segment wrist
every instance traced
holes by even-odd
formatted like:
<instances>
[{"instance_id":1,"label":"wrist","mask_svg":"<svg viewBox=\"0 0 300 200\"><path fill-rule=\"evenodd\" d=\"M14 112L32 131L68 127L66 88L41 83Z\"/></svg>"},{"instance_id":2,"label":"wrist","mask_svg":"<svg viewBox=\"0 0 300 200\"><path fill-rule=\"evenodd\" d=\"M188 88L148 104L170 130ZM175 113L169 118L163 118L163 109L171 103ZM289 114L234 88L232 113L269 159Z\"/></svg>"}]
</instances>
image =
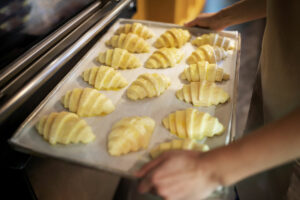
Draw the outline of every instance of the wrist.
<instances>
[{"instance_id":1,"label":"wrist","mask_svg":"<svg viewBox=\"0 0 300 200\"><path fill-rule=\"evenodd\" d=\"M199 161L199 165L201 168L205 168L205 171L208 171L210 178L216 185L217 186L229 186L236 183L238 181L243 177L243 170L240 165L238 151L235 150L235 145L231 145L219 148L218 148L201 155Z\"/></svg>"},{"instance_id":2,"label":"wrist","mask_svg":"<svg viewBox=\"0 0 300 200\"><path fill-rule=\"evenodd\" d=\"M212 20L217 28L217 29L221 30L227 28L227 27L232 25L234 24L233 22L232 15L228 13L229 12L225 9L220 10L219 12L215 13L215 14L212 18Z\"/></svg>"},{"instance_id":3,"label":"wrist","mask_svg":"<svg viewBox=\"0 0 300 200\"><path fill-rule=\"evenodd\" d=\"M217 187L224 186L225 186L225 179L224 175L221 171L220 168L222 168L222 165L219 164L218 155L217 157L214 151L214 150L208 152L202 153L199 154L199 158L197 163L197 167L199 172L200 177L198 177L203 179L203 176L205 176L204 180L205 179L207 180L208 184L212 185L216 190Z\"/></svg>"}]
</instances>

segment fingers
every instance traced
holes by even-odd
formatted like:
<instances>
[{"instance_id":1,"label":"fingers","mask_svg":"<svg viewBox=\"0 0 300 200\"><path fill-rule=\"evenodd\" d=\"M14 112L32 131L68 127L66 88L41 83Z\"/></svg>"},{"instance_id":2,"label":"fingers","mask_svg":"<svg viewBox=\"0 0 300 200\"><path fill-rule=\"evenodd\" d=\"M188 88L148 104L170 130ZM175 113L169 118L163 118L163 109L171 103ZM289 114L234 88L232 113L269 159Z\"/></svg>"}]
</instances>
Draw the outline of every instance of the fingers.
<instances>
[{"instance_id":1,"label":"fingers","mask_svg":"<svg viewBox=\"0 0 300 200\"><path fill-rule=\"evenodd\" d=\"M195 18L195 19L184 24L184 26L188 27L192 27L197 25L197 18Z\"/></svg>"},{"instance_id":2,"label":"fingers","mask_svg":"<svg viewBox=\"0 0 300 200\"><path fill-rule=\"evenodd\" d=\"M151 177L152 175L145 177L140 183L138 187L138 191L141 193L145 193L151 191L153 188L153 183L151 183Z\"/></svg>"},{"instance_id":3,"label":"fingers","mask_svg":"<svg viewBox=\"0 0 300 200\"><path fill-rule=\"evenodd\" d=\"M143 166L140 170L135 173L135 176L140 178L141 177L145 176L148 173L154 168L158 165L163 161L164 161L165 157L165 154L162 154L162 155L155 159L156 160L151 161Z\"/></svg>"}]
</instances>

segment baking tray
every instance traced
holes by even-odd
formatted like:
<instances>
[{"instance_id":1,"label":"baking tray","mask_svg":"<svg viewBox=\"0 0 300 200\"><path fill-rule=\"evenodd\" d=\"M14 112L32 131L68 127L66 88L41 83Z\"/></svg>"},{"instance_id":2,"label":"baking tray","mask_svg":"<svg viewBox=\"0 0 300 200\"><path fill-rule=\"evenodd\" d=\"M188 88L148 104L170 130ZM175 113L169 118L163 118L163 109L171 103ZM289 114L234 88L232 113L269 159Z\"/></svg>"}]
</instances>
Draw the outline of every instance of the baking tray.
<instances>
[{"instance_id":1,"label":"baking tray","mask_svg":"<svg viewBox=\"0 0 300 200\"><path fill-rule=\"evenodd\" d=\"M170 113L180 109L184 109L192 107L192 105L178 100L175 95L176 90L182 88L183 83L188 83L179 79L179 75L187 65L186 58L196 49L190 42L186 43L180 50L185 54L181 62L172 68L162 69L148 69L143 66L135 69L125 70L118 70L129 82L128 86L118 91L100 91L112 100L116 108L115 111L105 116L83 118L92 128L96 136L96 140L89 144L51 145L38 134L34 126L41 116L47 115L53 112L65 111L60 101L61 97L68 91L78 87L83 88L92 86L82 80L81 73L88 68L101 65L96 59L99 53L109 49L104 44L114 33L117 28L122 25L128 23L139 22L149 27L155 33L155 37L147 40L151 47L149 53L135 54L143 64L156 49L153 46L154 41L165 31L170 28L179 27L179 25L141 20L119 19L105 34L58 84L21 125L9 141L12 146L18 150L36 155L47 156L79 164L84 166L106 171L123 176L133 178L132 174L144 164L150 160L149 151L155 146L161 142L177 138L162 126L162 119ZM226 31L218 33L231 38L236 41L236 49L230 52L228 57L223 61L219 63L219 67L223 67L225 71L230 74L230 80L217 84L230 94L230 101L222 105L206 107L193 107L200 111L207 112L216 117L227 128L222 135L200 141L209 145L211 149L228 144L234 139L235 109L237 94L237 90L240 50L240 34L236 31ZM113 157L108 154L107 149L107 138L113 124L123 118L130 116L148 116L154 119L156 124L148 149L132 153L119 157ZM139 75L146 72L164 74L171 78L171 85L161 96L137 101L132 101L127 98L126 93L126 89ZM202 34L212 32L207 30L198 28L186 28L191 32L192 36L191 40Z\"/></svg>"}]
</instances>

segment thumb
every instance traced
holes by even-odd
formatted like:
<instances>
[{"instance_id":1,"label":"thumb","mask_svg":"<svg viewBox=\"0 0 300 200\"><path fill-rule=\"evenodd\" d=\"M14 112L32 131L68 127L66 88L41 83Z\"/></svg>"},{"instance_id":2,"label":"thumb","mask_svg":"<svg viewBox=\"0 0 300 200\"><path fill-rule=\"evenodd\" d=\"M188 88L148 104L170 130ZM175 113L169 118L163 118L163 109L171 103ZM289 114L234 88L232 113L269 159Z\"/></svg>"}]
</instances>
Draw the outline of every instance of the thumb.
<instances>
[{"instance_id":1,"label":"thumb","mask_svg":"<svg viewBox=\"0 0 300 200\"><path fill-rule=\"evenodd\" d=\"M154 168L156 168L157 165L161 165L159 164L165 160L165 154L160 155L157 159L156 157L156 159L151 161L143 166L140 170L135 173L135 176L139 178L144 176L148 173Z\"/></svg>"}]
</instances>

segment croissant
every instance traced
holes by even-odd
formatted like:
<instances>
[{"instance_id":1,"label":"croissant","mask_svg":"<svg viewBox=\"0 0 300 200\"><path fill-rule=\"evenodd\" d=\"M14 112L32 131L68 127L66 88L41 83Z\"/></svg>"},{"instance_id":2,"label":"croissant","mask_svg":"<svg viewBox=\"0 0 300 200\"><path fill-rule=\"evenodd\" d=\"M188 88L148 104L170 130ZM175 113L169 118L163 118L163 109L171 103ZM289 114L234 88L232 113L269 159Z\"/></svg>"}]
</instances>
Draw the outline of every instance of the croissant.
<instances>
[{"instance_id":1,"label":"croissant","mask_svg":"<svg viewBox=\"0 0 300 200\"><path fill-rule=\"evenodd\" d=\"M204 34L192 41L192 44L198 47L203 45L208 44L213 46L217 46L221 47L226 50L232 50L235 48L235 44L234 40L231 39L227 37L221 36L218 34L212 33L210 34Z\"/></svg>"},{"instance_id":2,"label":"croissant","mask_svg":"<svg viewBox=\"0 0 300 200\"><path fill-rule=\"evenodd\" d=\"M154 46L157 48L167 47L169 48L173 47L180 48L188 41L190 40L191 35L189 32L189 31L177 28L171 28L165 32L155 41Z\"/></svg>"},{"instance_id":3,"label":"croissant","mask_svg":"<svg viewBox=\"0 0 300 200\"><path fill-rule=\"evenodd\" d=\"M145 67L148 68L154 68L152 69L162 68L173 67L180 62L184 54L177 49L175 48L161 48L153 53L146 62Z\"/></svg>"},{"instance_id":4,"label":"croissant","mask_svg":"<svg viewBox=\"0 0 300 200\"><path fill-rule=\"evenodd\" d=\"M107 46L111 46L114 48L120 48L125 49L132 53L144 53L149 52L150 48L150 47L146 41L142 38L133 33L125 34L121 33L120 35L113 35L106 43Z\"/></svg>"},{"instance_id":5,"label":"croissant","mask_svg":"<svg viewBox=\"0 0 300 200\"><path fill-rule=\"evenodd\" d=\"M123 33L125 34L132 33L133 33L145 39L148 39L153 37L154 35L154 33L149 29L145 26L140 23L135 23L131 24L126 24L120 27L116 30L115 34L119 35Z\"/></svg>"},{"instance_id":6,"label":"croissant","mask_svg":"<svg viewBox=\"0 0 300 200\"><path fill-rule=\"evenodd\" d=\"M81 117L99 116L102 115L108 114L114 111L115 108L112 102L105 95L100 93L96 90L91 88L77 88L70 91L68 91L62 98L62 103L64 107L77 114Z\"/></svg>"},{"instance_id":7,"label":"croissant","mask_svg":"<svg viewBox=\"0 0 300 200\"><path fill-rule=\"evenodd\" d=\"M170 84L170 79L164 75L155 73L151 74L150 73L147 73L140 75L131 85L127 90L127 97L133 100L142 99L146 97L152 97L161 95L169 86Z\"/></svg>"},{"instance_id":8,"label":"croissant","mask_svg":"<svg viewBox=\"0 0 300 200\"><path fill-rule=\"evenodd\" d=\"M161 143L152 149L150 152L151 157L154 159L163 153L167 151L174 150L188 150L203 151L207 151L209 150L209 146L205 144L200 144L195 141L196 140L188 139L183 139L185 140L179 139L174 139L173 141Z\"/></svg>"},{"instance_id":9,"label":"croissant","mask_svg":"<svg viewBox=\"0 0 300 200\"><path fill-rule=\"evenodd\" d=\"M40 135L51 144L61 143L62 144L77 143L81 142L84 143L88 143L94 140L95 136L92 130L85 121L79 118L76 114L68 112L62 112L58 113L54 112L46 116L43 116L37 123L35 127Z\"/></svg>"},{"instance_id":10,"label":"croissant","mask_svg":"<svg viewBox=\"0 0 300 200\"><path fill-rule=\"evenodd\" d=\"M212 137L215 135L220 135L224 131L224 127L218 120L218 119L213 117L207 113L201 112L195 109L189 108L185 110L179 110L175 112L170 114L165 118L163 120L163 124L165 128L169 129L172 134L176 135L181 138L186 138L200 140L206 137Z\"/></svg>"},{"instance_id":11,"label":"croissant","mask_svg":"<svg viewBox=\"0 0 300 200\"><path fill-rule=\"evenodd\" d=\"M141 65L140 61L134 55L130 53L126 50L125 49L115 48L114 50L110 49L105 52L100 53L98 59L99 62L103 64L105 64L112 67L112 68L117 69L121 68L122 69L128 69L140 67Z\"/></svg>"},{"instance_id":12,"label":"croissant","mask_svg":"<svg viewBox=\"0 0 300 200\"><path fill-rule=\"evenodd\" d=\"M138 150L147 148L150 141L155 124L154 120L148 117L127 117L129 118L124 118L113 125L112 130L108 137L108 151L110 155L114 156L118 156L132 152L138 151Z\"/></svg>"},{"instance_id":13,"label":"croissant","mask_svg":"<svg viewBox=\"0 0 300 200\"><path fill-rule=\"evenodd\" d=\"M104 89L108 90L113 89L117 89L125 87L128 83L126 79L118 72L116 71L112 68L105 66L102 66L98 67L93 67L86 70L82 73L82 78L91 85L95 87L96 89L100 90Z\"/></svg>"},{"instance_id":14,"label":"croissant","mask_svg":"<svg viewBox=\"0 0 300 200\"><path fill-rule=\"evenodd\" d=\"M217 81L228 80L229 78L229 74L223 72L225 71L221 68L218 68L216 64L210 64L206 61L201 61L196 64L191 64L187 69L186 67L182 73L181 72L180 78L184 80L189 80L187 81L193 82L205 80L213 82Z\"/></svg>"},{"instance_id":15,"label":"croissant","mask_svg":"<svg viewBox=\"0 0 300 200\"><path fill-rule=\"evenodd\" d=\"M201 46L195 50L187 60L188 64L194 64L198 62L199 61L207 61L210 63L216 63L224 59L227 55L226 51L222 48L215 46L207 45L203 45Z\"/></svg>"},{"instance_id":16,"label":"croissant","mask_svg":"<svg viewBox=\"0 0 300 200\"><path fill-rule=\"evenodd\" d=\"M195 106L207 106L216 105L220 103L224 103L229 99L229 95L221 88L217 86L214 82L202 81L200 82L192 82L188 85L184 85L182 89L178 90L176 93L177 98L188 103L192 103Z\"/></svg>"}]
</instances>

